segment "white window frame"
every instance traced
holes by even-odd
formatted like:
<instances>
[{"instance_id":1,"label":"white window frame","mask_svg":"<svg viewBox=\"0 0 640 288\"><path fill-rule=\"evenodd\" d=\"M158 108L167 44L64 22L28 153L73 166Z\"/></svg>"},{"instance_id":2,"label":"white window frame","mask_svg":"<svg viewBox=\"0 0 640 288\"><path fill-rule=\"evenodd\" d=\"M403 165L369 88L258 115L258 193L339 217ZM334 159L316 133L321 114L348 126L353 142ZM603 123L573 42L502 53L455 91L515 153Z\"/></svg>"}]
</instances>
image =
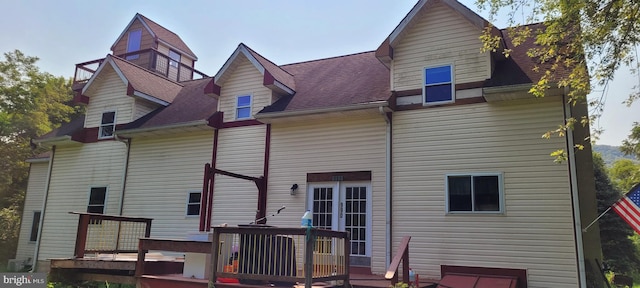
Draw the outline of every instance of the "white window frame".
<instances>
[{"instance_id":1,"label":"white window frame","mask_svg":"<svg viewBox=\"0 0 640 288\"><path fill-rule=\"evenodd\" d=\"M422 69L422 100L423 106L429 106L447 104L451 103L455 103L456 96L455 93L456 92L455 87L455 67L453 63L441 63L441 64L425 66ZM450 74L451 80L451 100L442 101L434 102L427 102L426 95L426 86L427 88L426 79L426 73L427 69L439 68L440 67L444 67L449 65L451 76ZM434 84L429 86L435 86Z\"/></svg>"},{"instance_id":2,"label":"white window frame","mask_svg":"<svg viewBox=\"0 0 640 288\"><path fill-rule=\"evenodd\" d=\"M504 180L504 176L502 172L475 172L471 173L452 173L446 174L444 178L445 186L445 208L446 214L489 214L500 215L505 213L505 203ZM449 183L448 178L451 176L468 176L472 177L471 186L472 184L472 208L473 210L474 195L475 191L473 191L473 176L498 176L499 201L498 205L500 210L496 211L450 211L449 198Z\"/></svg>"},{"instance_id":3,"label":"white window frame","mask_svg":"<svg viewBox=\"0 0 640 288\"><path fill-rule=\"evenodd\" d=\"M105 194L103 206L103 213L101 214L106 214L107 209L107 205L109 192L109 186L107 185L93 185L95 186L90 186L88 191L87 198L87 211L90 206L91 193L92 189L97 188L105 188Z\"/></svg>"},{"instance_id":4,"label":"white window frame","mask_svg":"<svg viewBox=\"0 0 640 288\"><path fill-rule=\"evenodd\" d=\"M178 68L181 61L181 54L175 51L170 49L168 53L169 63L170 67ZM178 58L177 59L173 59L171 56L172 53L176 55L177 55Z\"/></svg>"},{"instance_id":5,"label":"white window frame","mask_svg":"<svg viewBox=\"0 0 640 288\"><path fill-rule=\"evenodd\" d=\"M114 138L115 133L116 131L117 115L117 111L115 110L106 110L108 111L103 111L100 115L100 124L98 134L98 139L109 139ZM113 123L109 124L104 124L102 123L102 119L105 113L110 113L113 112L114 116ZM112 135L108 136L103 136L103 127L107 127L105 126L113 126L112 133Z\"/></svg>"},{"instance_id":6,"label":"white window frame","mask_svg":"<svg viewBox=\"0 0 640 288\"><path fill-rule=\"evenodd\" d=\"M127 42L126 53L132 52L139 51L142 45L142 29L137 29L129 31L127 39ZM137 32L135 31L140 31L140 37L139 44L137 50L133 50L129 51L129 46L131 39L132 32ZM140 55L138 54L133 54L126 57L126 60L133 60L138 59Z\"/></svg>"},{"instance_id":7,"label":"white window frame","mask_svg":"<svg viewBox=\"0 0 640 288\"><path fill-rule=\"evenodd\" d=\"M202 198L202 190L198 190L194 189L192 190L188 190L186 194L185 214L185 217L188 218L199 218L202 212L202 208L201 204ZM196 203L191 203L189 202L190 198L190 196L192 193L196 193L200 194L201 198L200 202L198 202L199 208L199 213L196 215L190 215L188 214L189 210L189 206L190 204L194 204Z\"/></svg>"},{"instance_id":8,"label":"white window frame","mask_svg":"<svg viewBox=\"0 0 640 288\"><path fill-rule=\"evenodd\" d=\"M236 120L242 120L251 119L252 116L253 96L254 95L246 93L248 94L244 94L238 95L236 96L234 105L235 107L234 111L234 115ZM240 97L248 97L246 96L250 97L250 102L249 106L238 106L238 102ZM249 108L249 116L247 117L239 117L238 113L238 109L240 109L241 108Z\"/></svg>"}]
</instances>

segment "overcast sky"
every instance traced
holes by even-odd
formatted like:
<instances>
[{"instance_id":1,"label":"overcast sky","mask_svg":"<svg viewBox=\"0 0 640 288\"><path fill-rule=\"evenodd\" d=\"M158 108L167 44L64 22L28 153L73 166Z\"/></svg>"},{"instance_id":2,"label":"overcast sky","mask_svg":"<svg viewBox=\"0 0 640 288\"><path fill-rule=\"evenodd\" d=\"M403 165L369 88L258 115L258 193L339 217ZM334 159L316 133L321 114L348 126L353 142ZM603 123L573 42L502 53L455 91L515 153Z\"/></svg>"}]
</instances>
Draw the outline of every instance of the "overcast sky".
<instances>
[{"instance_id":1,"label":"overcast sky","mask_svg":"<svg viewBox=\"0 0 640 288\"><path fill-rule=\"evenodd\" d=\"M105 57L113 43L136 13L140 13L178 34L199 58L195 68L209 75L214 75L241 41L277 64L285 64L354 53L375 50L415 4L417 0L327 0L319 1L275 0L263 1L253 0L161 1L157 0L97 1L73 0L40 1L32 0L0 0L2 15L0 19L0 52L4 53L18 49L30 56L39 56L38 66L44 71L67 77L73 77L74 64ZM615 81L609 85L606 108L603 116L597 124L606 129L597 144L618 145L628 135L633 122L640 122L640 103L628 108L621 103L639 82L625 70L618 73ZM474 0L461 0L463 4L477 12ZM504 28L505 19L499 19L494 24L500 28ZM597 87L592 95L600 96L601 92Z\"/></svg>"}]
</instances>

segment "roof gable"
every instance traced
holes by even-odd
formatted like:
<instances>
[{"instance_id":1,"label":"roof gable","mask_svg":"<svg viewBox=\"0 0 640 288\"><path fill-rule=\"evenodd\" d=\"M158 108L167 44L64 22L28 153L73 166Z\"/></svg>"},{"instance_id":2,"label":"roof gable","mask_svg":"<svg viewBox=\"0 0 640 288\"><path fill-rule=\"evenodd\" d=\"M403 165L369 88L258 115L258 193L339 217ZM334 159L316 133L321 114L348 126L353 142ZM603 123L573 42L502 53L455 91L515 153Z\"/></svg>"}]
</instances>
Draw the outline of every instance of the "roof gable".
<instances>
[{"instance_id":1,"label":"roof gable","mask_svg":"<svg viewBox=\"0 0 640 288\"><path fill-rule=\"evenodd\" d=\"M132 25L138 20L157 42L161 42L167 46L194 60L197 60L197 56L193 52L182 40L178 35L144 16L138 13L136 14L123 31L115 41L111 47L112 51L116 45L127 33Z\"/></svg>"},{"instance_id":2,"label":"roof gable","mask_svg":"<svg viewBox=\"0 0 640 288\"><path fill-rule=\"evenodd\" d=\"M227 80L230 76L234 66L240 61L243 55L263 76L263 85L268 88L280 94L292 95L295 94L295 81L293 76L272 62L265 58L242 43L240 43L237 48L227 60L221 69L215 76L215 84L219 86Z\"/></svg>"},{"instance_id":3,"label":"roof gable","mask_svg":"<svg viewBox=\"0 0 640 288\"><path fill-rule=\"evenodd\" d=\"M180 83L176 83L133 64L116 56L108 55L81 91L83 95L91 88L98 77L107 65L113 68L116 73L127 87L127 95L142 98L161 105L166 106L172 102L183 87Z\"/></svg>"},{"instance_id":4,"label":"roof gable","mask_svg":"<svg viewBox=\"0 0 640 288\"><path fill-rule=\"evenodd\" d=\"M386 63L392 59L393 59L393 49L410 29L414 25L418 22L420 18L424 16L429 9L436 4L441 3L460 15L471 24L481 30L485 29L487 27L491 27L492 31L492 34L500 36L501 35L500 31L483 18L462 4L455 0L420 0L376 50L376 57Z\"/></svg>"}]
</instances>

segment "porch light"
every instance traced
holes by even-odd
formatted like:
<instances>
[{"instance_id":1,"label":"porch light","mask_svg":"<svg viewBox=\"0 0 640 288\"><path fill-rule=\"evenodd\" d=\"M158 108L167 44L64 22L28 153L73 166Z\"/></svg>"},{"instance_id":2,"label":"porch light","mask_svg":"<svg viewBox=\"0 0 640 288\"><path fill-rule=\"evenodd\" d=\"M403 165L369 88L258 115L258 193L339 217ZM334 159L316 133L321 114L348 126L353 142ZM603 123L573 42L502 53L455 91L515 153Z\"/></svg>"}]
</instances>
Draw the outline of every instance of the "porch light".
<instances>
[{"instance_id":1,"label":"porch light","mask_svg":"<svg viewBox=\"0 0 640 288\"><path fill-rule=\"evenodd\" d=\"M297 191L298 187L298 184L293 184L290 190L290 195L295 195Z\"/></svg>"}]
</instances>

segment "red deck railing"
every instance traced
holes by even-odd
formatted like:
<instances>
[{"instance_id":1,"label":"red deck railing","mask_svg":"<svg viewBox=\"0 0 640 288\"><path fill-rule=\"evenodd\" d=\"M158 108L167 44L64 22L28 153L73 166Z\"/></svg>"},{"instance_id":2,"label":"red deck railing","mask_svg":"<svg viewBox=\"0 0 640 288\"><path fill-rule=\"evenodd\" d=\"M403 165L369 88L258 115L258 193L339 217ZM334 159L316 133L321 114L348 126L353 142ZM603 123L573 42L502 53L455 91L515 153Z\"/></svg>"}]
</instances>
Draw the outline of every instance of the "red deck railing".
<instances>
[{"instance_id":1,"label":"red deck railing","mask_svg":"<svg viewBox=\"0 0 640 288\"><path fill-rule=\"evenodd\" d=\"M402 240L396 254L393 259L385 275L385 279L391 280L392 285L398 284L398 274L399 266L402 262L402 278L404 283L409 283L409 244L411 237L406 235Z\"/></svg>"},{"instance_id":2,"label":"red deck railing","mask_svg":"<svg viewBox=\"0 0 640 288\"><path fill-rule=\"evenodd\" d=\"M79 215L79 220L77 228L77 232L74 258L83 258L86 254L107 253L113 254L122 253L134 253L138 252L138 243L140 238L146 238L150 236L152 218L145 218L118 216L77 212L68 212L71 214Z\"/></svg>"},{"instance_id":3,"label":"red deck railing","mask_svg":"<svg viewBox=\"0 0 640 288\"><path fill-rule=\"evenodd\" d=\"M177 82L208 77L208 75L178 61L173 60L167 55L155 49L151 48L118 55L117 56L150 71L157 73ZM73 86L74 90L78 90L82 88L86 82L90 79L104 60L103 58L76 64Z\"/></svg>"}]
</instances>

